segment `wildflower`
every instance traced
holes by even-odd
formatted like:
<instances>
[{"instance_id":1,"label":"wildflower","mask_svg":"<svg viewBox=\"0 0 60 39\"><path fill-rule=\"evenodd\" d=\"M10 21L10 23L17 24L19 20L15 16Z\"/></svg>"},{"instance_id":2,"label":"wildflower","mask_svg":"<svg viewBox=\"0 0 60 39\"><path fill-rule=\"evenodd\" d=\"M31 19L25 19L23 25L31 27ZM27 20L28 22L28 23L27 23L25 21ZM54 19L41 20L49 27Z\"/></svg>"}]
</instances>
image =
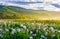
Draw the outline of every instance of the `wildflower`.
<instances>
[{"instance_id":1,"label":"wildflower","mask_svg":"<svg viewBox=\"0 0 60 39\"><path fill-rule=\"evenodd\" d=\"M60 30L57 31L60 33Z\"/></svg>"},{"instance_id":2,"label":"wildflower","mask_svg":"<svg viewBox=\"0 0 60 39\"><path fill-rule=\"evenodd\" d=\"M30 35L31 34L34 32L30 31Z\"/></svg>"},{"instance_id":3,"label":"wildflower","mask_svg":"<svg viewBox=\"0 0 60 39\"><path fill-rule=\"evenodd\" d=\"M37 28L36 32L38 33L39 31Z\"/></svg>"},{"instance_id":4,"label":"wildflower","mask_svg":"<svg viewBox=\"0 0 60 39\"><path fill-rule=\"evenodd\" d=\"M19 28L17 28L17 31L20 32L22 30Z\"/></svg>"},{"instance_id":5,"label":"wildflower","mask_svg":"<svg viewBox=\"0 0 60 39\"><path fill-rule=\"evenodd\" d=\"M24 26L22 23L21 26Z\"/></svg>"},{"instance_id":6,"label":"wildflower","mask_svg":"<svg viewBox=\"0 0 60 39\"><path fill-rule=\"evenodd\" d=\"M43 35L41 35L41 39L48 39Z\"/></svg>"},{"instance_id":7,"label":"wildflower","mask_svg":"<svg viewBox=\"0 0 60 39\"><path fill-rule=\"evenodd\" d=\"M15 29L12 29L12 34L13 34L17 31Z\"/></svg>"},{"instance_id":8,"label":"wildflower","mask_svg":"<svg viewBox=\"0 0 60 39\"><path fill-rule=\"evenodd\" d=\"M48 32L45 32L45 35L48 35Z\"/></svg>"},{"instance_id":9,"label":"wildflower","mask_svg":"<svg viewBox=\"0 0 60 39\"><path fill-rule=\"evenodd\" d=\"M0 31L2 31L2 28L0 28Z\"/></svg>"},{"instance_id":10,"label":"wildflower","mask_svg":"<svg viewBox=\"0 0 60 39\"><path fill-rule=\"evenodd\" d=\"M39 23L35 23L39 26L41 26L41 24Z\"/></svg>"},{"instance_id":11,"label":"wildflower","mask_svg":"<svg viewBox=\"0 0 60 39\"><path fill-rule=\"evenodd\" d=\"M33 36L36 36L36 34L33 34Z\"/></svg>"},{"instance_id":12,"label":"wildflower","mask_svg":"<svg viewBox=\"0 0 60 39\"><path fill-rule=\"evenodd\" d=\"M56 35L54 34L51 36L54 37Z\"/></svg>"},{"instance_id":13,"label":"wildflower","mask_svg":"<svg viewBox=\"0 0 60 39\"><path fill-rule=\"evenodd\" d=\"M32 25L35 25L33 22Z\"/></svg>"},{"instance_id":14,"label":"wildflower","mask_svg":"<svg viewBox=\"0 0 60 39\"><path fill-rule=\"evenodd\" d=\"M25 29L26 29L26 26L21 26Z\"/></svg>"},{"instance_id":15,"label":"wildflower","mask_svg":"<svg viewBox=\"0 0 60 39\"><path fill-rule=\"evenodd\" d=\"M42 39L41 37L40 39Z\"/></svg>"},{"instance_id":16,"label":"wildflower","mask_svg":"<svg viewBox=\"0 0 60 39\"><path fill-rule=\"evenodd\" d=\"M2 33L1 35L0 33L0 37L3 37Z\"/></svg>"},{"instance_id":17,"label":"wildflower","mask_svg":"<svg viewBox=\"0 0 60 39\"><path fill-rule=\"evenodd\" d=\"M43 28L44 32L47 28L45 27Z\"/></svg>"},{"instance_id":18,"label":"wildflower","mask_svg":"<svg viewBox=\"0 0 60 39\"><path fill-rule=\"evenodd\" d=\"M54 28L52 27L50 27L51 31L54 31Z\"/></svg>"},{"instance_id":19,"label":"wildflower","mask_svg":"<svg viewBox=\"0 0 60 39\"><path fill-rule=\"evenodd\" d=\"M40 36L43 38L46 36L42 35Z\"/></svg>"},{"instance_id":20,"label":"wildflower","mask_svg":"<svg viewBox=\"0 0 60 39\"><path fill-rule=\"evenodd\" d=\"M10 31L7 29L5 29L5 31Z\"/></svg>"},{"instance_id":21,"label":"wildflower","mask_svg":"<svg viewBox=\"0 0 60 39\"><path fill-rule=\"evenodd\" d=\"M31 37L30 35L30 39L33 39L32 35Z\"/></svg>"},{"instance_id":22,"label":"wildflower","mask_svg":"<svg viewBox=\"0 0 60 39\"><path fill-rule=\"evenodd\" d=\"M28 28L27 30L26 28L27 32L29 32Z\"/></svg>"}]
</instances>

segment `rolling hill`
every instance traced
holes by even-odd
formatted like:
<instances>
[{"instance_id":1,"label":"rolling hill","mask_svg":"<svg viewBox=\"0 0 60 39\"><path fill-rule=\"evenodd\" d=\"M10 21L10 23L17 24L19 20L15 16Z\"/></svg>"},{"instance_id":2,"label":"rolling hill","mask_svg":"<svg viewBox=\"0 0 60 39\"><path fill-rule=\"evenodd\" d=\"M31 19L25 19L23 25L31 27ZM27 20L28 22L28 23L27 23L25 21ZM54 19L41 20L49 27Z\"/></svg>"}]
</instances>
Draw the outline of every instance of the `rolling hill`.
<instances>
[{"instance_id":1,"label":"rolling hill","mask_svg":"<svg viewBox=\"0 0 60 39\"><path fill-rule=\"evenodd\" d=\"M0 5L0 19L40 19L38 20L43 19L43 20L50 19L60 19L60 12L53 12L49 11L37 10L30 10L19 7L11 6L6 6Z\"/></svg>"}]
</instances>

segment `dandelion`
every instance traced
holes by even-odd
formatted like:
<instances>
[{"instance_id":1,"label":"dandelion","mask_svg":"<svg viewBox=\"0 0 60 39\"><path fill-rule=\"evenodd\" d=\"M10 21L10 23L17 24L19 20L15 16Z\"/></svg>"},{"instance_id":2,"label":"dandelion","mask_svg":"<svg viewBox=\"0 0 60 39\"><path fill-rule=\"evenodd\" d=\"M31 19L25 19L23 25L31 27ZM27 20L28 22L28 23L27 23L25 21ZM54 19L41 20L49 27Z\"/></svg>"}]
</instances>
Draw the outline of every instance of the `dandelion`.
<instances>
[{"instance_id":1,"label":"dandelion","mask_svg":"<svg viewBox=\"0 0 60 39\"><path fill-rule=\"evenodd\" d=\"M43 35L41 35L41 38L46 39L48 39Z\"/></svg>"},{"instance_id":2,"label":"dandelion","mask_svg":"<svg viewBox=\"0 0 60 39\"><path fill-rule=\"evenodd\" d=\"M33 34L33 36L36 36L36 34Z\"/></svg>"},{"instance_id":3,"label":"dandelion","mask_svg":"<svg viewBox=\"0 0 60 39\"><path fill-rule=\"evenodd\" d=\"M39 23L35 23L39 26L41 26L41 24Z\"/></svg>"},{"instance_id":4,"label":"dandelion","mask_svg":"<svg viewBox=\"0 0 60 39\"><path fill-rule=\"evenodd\" d=\"M48 35L48 32L45 32L45 35Z\"/></svg>"},{"instance_id":5,"label":"dandelion","mask_svg":"<svg viewBox=\"0 0 60 39\"><path fill-rule=\"evenodd\" d=\"M43 38L46 36L42 35L40 36Z\"/></svg>"},{"instance_id":6,"label":"dandelion","mask_svg":"<svg viewBox=\"0 0 60 39\"><path fill-rule=\"evenodd\" d=\"M42 39L44 38L39 38Z\"/></svg>"},{"instance_id":7,"label":"dandelion","mask_svg":"<svg viewBox=\"0 0 60 39\"><path fill-rule=\"evenodd\" d=\"M21 26L24 26L22 23Z\"/></svg>"},{"instance_id":8,"label":"dandelion","mask_svg":"<svg viewBox=\"0 0 60 39\"><path fill-rule=\"evenodd\" d=\"M30 39L33 39L32 35L31 37L30 35Z\"/></svg>"},{"instance_id":9,"label":"dandelion","mask_svg":"<svg viewBox=\"0 0 60 39\"><path fill-rule=\"evenodd\" d=\"M60 33L60 30L57 31Z\"/></svg>"},{"instance_id":10,"label":"dandelion","mask_svg":"<svg viewBox=\"0 0 60 39\"><path fill-rule=\"evenodd\" d=\"M29 32L28 28L27 30L26 28L27 32Z\"/></svg>"},{"instance_id":11,"label":"dandelion","mask_svg":"<svg viewBox=\"0 0 60 39\"><path fill-rule=\"evenodd\" d=\"M15 29L12 29L12 34L13 34L17 31Z\"/></svg>"},{"instance_id":12,"label":"dandelion","mask_svg":"<svg viewBox=\"0 0 60 39\"><path fill-rule=\"evenodd\" d=\"M37 28L36 32L38 33L39 31Z\"/></svg>"},{"instance_id":13,"label":"dandelion","mask_svg":"<svg viewBox=\"0 0 60 39\"><path fill-rule=\"evenodd\" d=\"M50 27L51 31L54 31L54 28L52 27Z\"/></svg>"},{"instance_id":14,"label":"dandelion","mask_svg":"<svg viewBox=\"0 0 60 39\"><path fill-rule=\"evenodd\" d=\"M33 22L32 25L35 25Z\"/></svg>"},{"instance_id":15,"label":"dandelion","mask_svg":"<svg viewBox=\"0 0 60 39\"><path fill-rule=\"evenodd\" d=\"M7 29L5 29L5 31L10 31Z\"/></svg>"},{"instance_id":16,"label":"dandelion","mask_svg":"<svg viewBox=\"0 0 60 39\"><path fill-rule=\"evenodd\" d=\"M1 35L0 33L0 37L3 37L2 33Z\"/></svg>"},{"instance_id":17,"label":"dandelion","mask_svg":"<svg viewBox=\"0 0 60 39\"><path fill-rule=\"evenodd\" d=\"M20 32L22 30L19 28L17 28L17 31Z\"/></svg>"},{"instance_id":18,"label":"dandelion","mask_svg":"<svg viewBox=\"0 0 60 39\"><path fill-rule=\"evenodd\" d=\"M55 34L53 34L52 37L55 37Z\"/></svg>"},{"instance_id":19,"label":"dandelion","mask_svg":"<svg viewBox=\"0 0 60 39\"><path fill-rule=\"evenodd\" d=\"M30 35L31 34L34 32L30 31Z\"/></svg>"},{"instance_id":20,"label":"dandelion","mask_svg":"<svg viewBox=\"0 0 60 39\"><path fill-rule=\"evenodd\" d=\"M43 30L45 31L47 28L48 27L44 27Z\"/></svg>"},{"instance_id":21,"label":"dandelion","mask_svg":"<svg viewBox=\"0 0 60 39\"><path fill-rule=\"evenodd\" d=\"M21 26L25 29L26 29L26 26Z\"/></svg>"},{"instance_id":22,"label":"dandelion","mask_svg":"<svg viewBox=\"0 0 60 39\"><path fill-rule=\"evenodd\" d=\"M48 26L46 23L44 26Z\"/></svg>"},{"instance_id":23,"label":"dandelion","mask_svg":"<svg viewBox=\"0 0 60 39\"><path fill-rule=\"evenodd\" d=\"M0 31L2 31L2 28L0 28Z\"/></svg>"}]
</instances>

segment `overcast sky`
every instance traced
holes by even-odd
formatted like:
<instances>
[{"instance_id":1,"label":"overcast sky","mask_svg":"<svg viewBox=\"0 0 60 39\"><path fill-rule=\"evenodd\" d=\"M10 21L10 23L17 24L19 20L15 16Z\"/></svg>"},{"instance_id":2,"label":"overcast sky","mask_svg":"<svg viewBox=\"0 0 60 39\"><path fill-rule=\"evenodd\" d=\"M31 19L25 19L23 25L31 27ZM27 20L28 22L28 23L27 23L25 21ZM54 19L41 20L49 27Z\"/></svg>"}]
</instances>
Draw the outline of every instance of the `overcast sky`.
<instances>
[{"instance_id":1,"label":"overcast sky","mask_svg":"<svg viewBox=\"0 0 60 39\"><path fill-rule=\"evenodd\" d=\"M28 2L39 2L44 0L0 0L3 1L17 1Z\"/></svg>"},{"instance_id":2,"label":"overcast sky","mask_svg":"<svg viewBox=\"0 0 60 39\"><path fill-rule=\"evenodd\" d=\"M0 0L1 1L11 1L15 2L13 1L25 2L51 2L56 3L60 3L60 0Z\"/></svg>"},{"instance_id":3,"label":"overcast sky","mask_svg":"<svg viewBox=\"0 0 60 39\"><path fill-rule=\"evenodd\" d=\"M10 5L19 6L24 8L33 9L37 10L38 9L41 7L45 7L43 8L50 11L54 11L52 10L56 11L60 11L60 0L0 0L0 2L3 1L11 1L13 2L11 3L6 3L6 5ZM26 5L28 4L25 5L19 5L16 3L17 4L12 3L15 1L16 1L20 2L18 1L22 2L44 2L42 3L42 4L35 4L37 3L31 4ZM43 4L45 1L46 2L48 2L46 3L46 4ZM51 4L47 5L49 2L50 4L51 2ZM51 5L53 3L54 4L56 5ZM56 6L57 3L58 6ZM5 4L4 2L3 4Z\"/></svg>"}]
</instances>

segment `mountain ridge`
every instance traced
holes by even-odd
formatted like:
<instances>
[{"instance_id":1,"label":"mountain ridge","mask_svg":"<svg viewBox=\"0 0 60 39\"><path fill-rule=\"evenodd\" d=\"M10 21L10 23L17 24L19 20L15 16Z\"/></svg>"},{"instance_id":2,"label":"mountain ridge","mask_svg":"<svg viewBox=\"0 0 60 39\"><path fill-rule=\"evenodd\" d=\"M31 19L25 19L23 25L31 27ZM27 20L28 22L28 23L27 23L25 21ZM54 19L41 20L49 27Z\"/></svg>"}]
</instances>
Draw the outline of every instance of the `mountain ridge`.
<instances>
[{"instance_id":1,"label":"mountain ridge","mask_svg":"<svg viewBox=\"0 0 60 39\"><path fill-rule=\"evenodd\" d=\"M55 3L48 4L44 4L42 1L41 3L39 2L40 3L36 2L38 3L32 2L33 3L27 2L28 3L22 2L6 2L2 1L1 3L0 1L0 5L9 6L21 7L22 8L34 10L40 10L40 9L48 11L58 11L56 12L60 11L60 5Z\"/></svg>"},{"instance_id":2,"label":"mountain ridge","mask_svg":"<svg viewBox=\"0 0 60 39\"><path fill-rule=\"evenodd\" d=\"M53 11L55 12L51 11L39 10L40 11L36 10L30 10L18 7L12 6L6 6L0 5L0 19L60 19L60 12L57 12Z\"/></svg>"}]
</instances>

